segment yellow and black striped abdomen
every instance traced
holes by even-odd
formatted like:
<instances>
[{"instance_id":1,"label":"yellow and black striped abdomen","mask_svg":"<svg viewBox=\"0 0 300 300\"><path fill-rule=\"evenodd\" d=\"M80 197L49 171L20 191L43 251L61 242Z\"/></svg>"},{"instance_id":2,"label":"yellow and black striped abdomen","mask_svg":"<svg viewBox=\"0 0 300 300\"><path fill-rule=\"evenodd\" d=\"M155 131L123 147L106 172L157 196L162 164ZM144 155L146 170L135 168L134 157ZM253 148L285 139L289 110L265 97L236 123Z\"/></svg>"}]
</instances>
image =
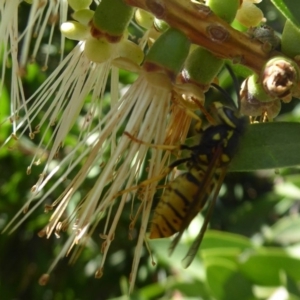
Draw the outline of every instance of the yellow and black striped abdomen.
<instances>
[{"instance_id":1,"label":"yellow and black striped abdomen","mask_svg":"<svg viewBox=\"0 0 300 300\"><path fill-rule=\"evenodd\" d=\"M202 170L195 172L188 172L180 175L171 182L170 182L156 208L154 214L150 230L149 239L168 237L181 230L183 219L185 219L188 213L191 214L188 219L192 220L202 207L204 206L209 194L203 199L206 199L197 205L197 209L190 212L189 210L192 204L199 200L195 198L199 198L199 190L201 186L204 174Z\"/></svg>"}]
</instances>

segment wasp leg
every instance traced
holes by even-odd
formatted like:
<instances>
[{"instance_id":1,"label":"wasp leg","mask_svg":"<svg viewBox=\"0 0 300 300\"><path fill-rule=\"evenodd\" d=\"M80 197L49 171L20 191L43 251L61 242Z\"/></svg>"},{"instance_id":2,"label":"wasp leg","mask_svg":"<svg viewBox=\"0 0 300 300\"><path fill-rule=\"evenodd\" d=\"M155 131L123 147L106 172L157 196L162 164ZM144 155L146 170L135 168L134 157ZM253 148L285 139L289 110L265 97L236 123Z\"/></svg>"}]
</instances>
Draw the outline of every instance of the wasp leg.
<instances>
[{"instance_id":1,"label":"wasp leg","mask_svg":"<svg viewBox=\"0 0 300 300\"><path fill-rule=\"evenodd\" d=\"M193 101L206 118L212 125L216 125L216 121L206 109L200 100L198 100L202 97L198 98L194 96L192 96L188 93L190 95L186 95L188 99L188 100L181 96L179 95L186 94L186 88L183 88L182 85L181 85L175 87L175 95L177 95L178 96L174 98L178 101L177 102L186 113L194 119L201 122L200 123L201 125L202 121L197 114L196 115L190 107L190 103L187 103L191 100Z\"/></svg>"},{"instance_id":2,"label":"wasp leg","mask_svg":"<svg viewBox=\"0 0 300 300\"><path fill-rule=\"evenodd\" d=\"M139 139L130 134L129 132L125 131L124 134L125 135L127 136L135 142L145 145L152 148L167 150L171 150L170 151L180 148L180 145L162 145L149 143Z\"/></svg>"},{"instance_id":3,"label":"wasp leg","mask_svg":"<svg viewBox=\"0 0 300 300\"><path fill-rule=\"evenodd\" d=\"M200 147L198 145L194 146L189 146L184 144L178 145L164 145L148 143L135 137L128 132L125 131L124 134L134 141L141 144L148 146L152 148L167 150L168 150L172 151L176 149L181 150L185 150L194 151ZM173 168L182 163L186 162L188 159L186 160L184 157L184 162L182 162L178 164L176 164ZM176 163L181 160L177 160L173 162ZM169 167L174 164L172 163Z\"/></svg>"},{"instance_id":4,"label":"wasp leg","mask_svg":"<svg viewBox=\"0 0 300 300\"><path fill-rule=\"evenodd\" d=\"M179 159L170 164L161 174L148 179L143 181L139 184L135 186L130 187L117 193L113 198L116 198L124 194L125 193L132 192L130 191L136 190L142 187L144 187L154 182L156 182L160 180L166 176L177 166L181 164L185 163L191 159L189 158L182 158L184 159Z\"/></svg>"},{"instance_id":5,"label":"wasp leg","mask_svg":"<svg viewBox=\"0 0 300 300\"><path fill-rule=\"evenodd\" d=\"M192 100L196 103L200 110L206 118L208 122L212 125L216 125L216 121L215 120L210 113L206 110L204 106L200 101L193 97L192 96ZM202 128L200 127L202 126L198 127L198 123L197 123L195 128ZM202 124L202 120L196 115L200 120L200 124Z\"/></svg>"}]
</instances>

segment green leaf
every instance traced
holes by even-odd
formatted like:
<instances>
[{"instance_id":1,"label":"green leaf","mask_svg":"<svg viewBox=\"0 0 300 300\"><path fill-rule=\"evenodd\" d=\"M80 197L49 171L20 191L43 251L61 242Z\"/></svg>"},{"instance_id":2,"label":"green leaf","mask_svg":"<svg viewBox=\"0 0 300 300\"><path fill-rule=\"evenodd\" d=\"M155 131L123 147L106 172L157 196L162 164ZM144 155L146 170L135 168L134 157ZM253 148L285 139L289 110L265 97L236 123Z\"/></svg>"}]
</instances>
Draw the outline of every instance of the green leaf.
<instances>
[{"instance_id":1,"label":"green leaf","mask_svg":"<svg viewBox=\"0 0 300 300\"><path fill-rule=\"evenodd\" d=\"M148 240L151 247L155 252L155 256L157 256L161 262L171 266L175 269L183 270L181 261L185 256L188 251L189 247L181 242L174 251L170 257L168 254L171 241L169 238L163 238L161 239ZM201 261L199 256L196 256L191 265L185 271L193 277L203 281L205 276L204 275L204 267Z\"/></svg>"},{"instance_id":2,"label":"green leaf","mask_svg":"<svg viewBox=\"0 0 300 300\"><path fill-rule=\"evenodd\" d=\"M139 298L138 296L137 299L150 299L157 298L162 294L165 292L165 286L159 283L153 283L155 284L148 285L140 289L137 294L138 294Z\"/></svg>"},{"instance_id":3,"label":"green leaf","mask_svg":"<svg viewBox=\"0 0 300 300\"><path fill-rule=\"evenodd\" d=\"M206 274L207 282L212 293L216 299L221 300L226 300L255 299L252 292L252 285L250 281L238 271L237 265L225 259L215 258L207 263Z\"/></svg>"},{"instance_id":4,"label":"green leaf","mask_svg":"<svg viewBox=\"0 0 300 300\"><path fill-rule=\"evenodd\" d=\"M299 1L291 0L271 0L271 1L278 10L289 20L297 27L299 27L300 25L300 8Z\"/></svg>"},{"instance_id":5,"label":"green leaf","mask_svg":"<svg viewBox=\"0 0 300 300\"><path fill-rule=\"evenodd\" d=\"M216 248L218 249L221 248L237 248L241 250L244 250L252 247L252 245L249 239L243 236L236 234L225 232L214 230L207 230L207 231L203 239L201 246L201 250Z\"/></svg>"},{"instance_id":6,"label":"green leaf","mask_svg":"<svg viewBox=\"0 0 300 300\"><path fill-rule=\"evenodd\" d=\"M289 217L282 218L271 227L272 232L271 233L271 237L272 241L282 244L288 244L293 243L300 242L299 227L300 229L300 217L294 216L287 216Z\"/></svg>"},{"instance_id":7,"label":"green leaf","mask_svg":"<svg viewBox=\"0 0 300 300\"><path fill-rule=\"evenodd\" d=\"M177 280L172 283L172 281L170 282L169 287L172 290L179 291L182 295L182 299L191 300L207 299L212 299L210 293L210 292L207 287L206 282L201 282L197 280L193 280L192 282L182 281L181 281L177 279Z\"/></svg>"},{"instance_id":8,"label":"green leaf","mask_svg":"<svg viewBox=\"0 0 300 300\"><path fill-rule=\"evenodd\" d=\"M299 299L300 297L300 290L298 286L298 283L294 280L288 276L286 276L286 287L289 293L296 296L297 297L299 297L294 299ZM290 298L288 299L290 300ZM293 299L292 297L291 299Z\"/></svg>"},{"instance_id":9,"label":"green leaf","mask_svg":"<svg viewBox=\"0 0 300 300\"><path fill-rule=\"evenodd\" d=\"M280 272L284 271L286 274L295 280L300 280L300 275L299 271L300 267L300 260L292 257L287 254L283 250L274 248L262 248L254 252L245 252L243 256L241 256L240 263L240 269L243 273L247 277L256 284L260 285L269 286L277 286L282 285L280 276Z\"/></svg>"},{"instance_id":10,"label":"green leaf","mask_svg":"<svg viewBox=\"0 0 300 300\"><path fill-rule=\"evenodd\" d=\"M262 169L273 169L300 165L300 123L278 122L272 122L268 123L251 124L242 138L241 138L238 152L234 157L231 164L230 163L229 171L252 171Z\"/></svg>"}]
</instances>

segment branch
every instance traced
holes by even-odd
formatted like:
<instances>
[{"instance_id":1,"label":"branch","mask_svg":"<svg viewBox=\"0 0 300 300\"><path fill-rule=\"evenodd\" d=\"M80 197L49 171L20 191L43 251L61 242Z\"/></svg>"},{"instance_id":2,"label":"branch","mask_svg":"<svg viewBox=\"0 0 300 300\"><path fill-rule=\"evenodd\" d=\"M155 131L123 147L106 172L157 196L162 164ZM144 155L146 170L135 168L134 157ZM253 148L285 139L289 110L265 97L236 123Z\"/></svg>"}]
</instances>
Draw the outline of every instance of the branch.
<instances>
[{"instance_id":1,"label":"branch","mask_svg":"<svg viewBox=\"0 0 300 300\"><path fill-rule=\"evenodd\" d=\"M243 64L259 74L267 61L272 57L280 55L284 56L281 52L274 51L267 53L263 50L262 43L241 32L237 31L224 21L218 17L211 11L209 7L202 4L185 0L124 0L128 5L138 7L151 13L160 19L164 20L172 27L181 31L194 43L206 48L219 58L229 59L236 63Z\"/></svg>"}]
</instances>

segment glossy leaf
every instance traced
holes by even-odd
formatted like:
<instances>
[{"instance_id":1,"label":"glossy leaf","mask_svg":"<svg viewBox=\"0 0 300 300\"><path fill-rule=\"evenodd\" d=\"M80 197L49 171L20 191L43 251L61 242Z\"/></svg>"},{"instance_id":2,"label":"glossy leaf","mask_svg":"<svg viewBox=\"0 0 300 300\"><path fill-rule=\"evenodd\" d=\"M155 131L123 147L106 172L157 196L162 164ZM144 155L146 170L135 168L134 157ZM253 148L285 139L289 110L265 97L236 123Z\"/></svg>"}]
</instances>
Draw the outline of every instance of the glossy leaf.
<instances>
[{"instance_id":1,"label":"glossy leaf","mask_svg":"<svg viewBox=\"0 0 300 300\"><path fill-rule=\"evenodd\" d=\"M236 248L242 250L244 250L252 247L252 245L249 239L243 236L231 233L218 231L216 230L207 230L202 243L201 246L201 250L209 249L230 248Z\"/></svg>"},{"instance_id":2,"label":"glossy leaf","mask_svg":"<svg viewBox=\"0 0 300 300\"><path fill-rule=\"evenodd\" d=\"M262 169L273 169L300 165L300 123L278 122L272 122L268 123L262 123L249 125L249 127L243 137L241 138L238 152L234 157L230 166L230 171L252 171Z\"/></svg>"},{"instance_id":3,"label":"glossy leaf","mask_svg":"<svg viewBox=\"0 0 300 300\"><path fill-rule=\"evenodd\" d=\"M296 26L299 27L300 25L300 9L299 2L294 0L271 0L271 1L278 10L288 19Z\"/></svg>"},{"instance_id":4,"label":"glossy leaf","mask_svg":"<svg viewBox=\"0 0 300 300\"><path fill-rule=\"evenodd\" d=\"M295 280L300 280L300 275L299 271L300 267L300 260L292 257L282 250L273 248L263 248L265 249L260 249L255 252L251 252L245 253L241 257L240 264L240 268L243 274L246 276L257 285L272 286L278 286L282 284L280 276L280 272L284 271L286 274Z\"/></svg>"},{"instance_id":5,"label":"glossy leaf","mask_svg":"<svg viewBox=\"0 0 300 300\"><path fill-rule=\"evenodd\" d=\"M169 251L168 250L170 246L171 240L167 238L162 239L156 239L148 241L151 247L155 252L155 256L157 256L161 262L172 266L177 269L182 270L182 265L181 261L186 254L189 248L186 244L180 243L173 252L171 256L168 255ZM203 281L204 277L204 267L201 261L199 256L196 256L191 265L186 270L189 274Z\"/></svg>"},{"instance_id":6,"label":"glossy leaf","mask_svg":"<svg viewBox=\"0 0 300 300\"><path fill-rule=\"evenodd\" d=\"M224 259L216 258L207 263L206 272L207 282L212 293L216 299L221 300L238 300L243 299L245 300L256 299L252 293L252 283L244 276L239 271L236 265L230 261Z\"/></svg>"},{"instance_id":7,"label":"glossy leaf","mask_svg":"<svg viewBox=\"0 0 300 300\"><path fill-rule=\"evenodd\" d=\"M300 217L298 216L289 216L279 220L278 222L273 225L272 230L272 240L276 242L284 245L285 244L300 242L299 227L300 229Z\"/></svg>"}]
</instances>

